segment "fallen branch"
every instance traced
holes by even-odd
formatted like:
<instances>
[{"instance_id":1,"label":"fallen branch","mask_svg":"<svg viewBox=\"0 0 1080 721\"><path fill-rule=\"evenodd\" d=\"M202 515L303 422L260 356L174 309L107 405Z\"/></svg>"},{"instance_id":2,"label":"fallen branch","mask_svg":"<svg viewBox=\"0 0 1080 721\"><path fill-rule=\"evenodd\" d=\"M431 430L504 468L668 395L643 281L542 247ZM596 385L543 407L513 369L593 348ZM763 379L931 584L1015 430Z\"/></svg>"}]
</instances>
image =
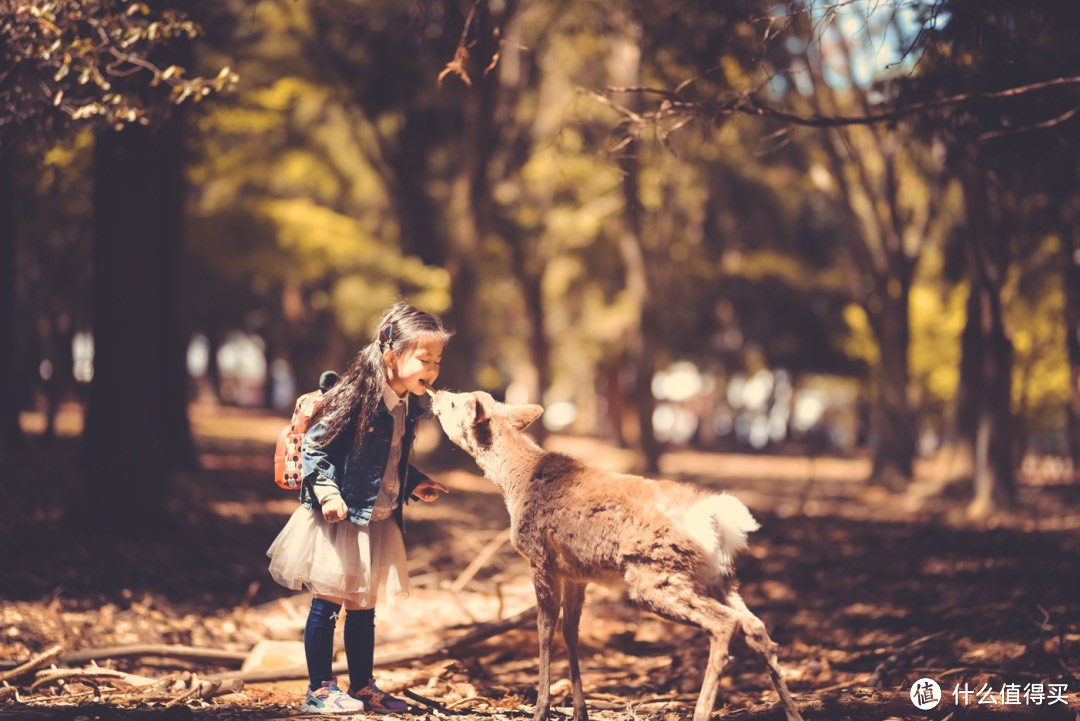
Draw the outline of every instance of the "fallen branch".
<instances>
[{"instance_id":1,"label":"fallen branch","mask_svg":"<svg viewBox=\"0 0 1080 721\"><path fill-rule=\"evenodd\" d=\"M479 700L479 696L475 694L471 694L463 698L457 700L446 705L446 709L455 709L460 706Z\"/></svg>"},{"instance_id":2,"label":"fallen branch","mask_svg":"<svg viewBox=\"0 0 1080 721\"><path fill-rule=\"evenodd\" d=\"M877 665L870 678L867 682L868 686L877 688L881 686L884 674L888 672L890 668L896 664L902 659L921 646L930 641L947 634L948 632L942 631L923 636L908 644L895 652Z\"/></svg>"},{"instance_id":3,"label":"fallen branch","mask_svg":"<svg viewBox=\"0 0 1080 721\"><path fill-rule=\"evenodd\" d=\"M455 715L459 713L452 711L447 707L433 700L416 693L406 688L402 693L405 696L420 704L446 715Z\"/></svg>"},{"instance_id":4,"label":"fallen branch","mask_svg":"<svg viewBox=\"0 0 1080 721\"><path fill-rule=\"evenodd\" d=\"M135 688L139 688L159 684L172 679L156 679L127 673L111 669L99 668L84 668L80 669L58 669L42 671L37 674L37 678L29 688L31 692L43 686L56 682L76 678L92 679L105 678L119 680Z\"/></svg>"},{"instance_id":5,"label":"fallen branch","mask_svg":"<svg viewBox=\"0 0 1080 721\"><path fill-rule=\"evenodd\" d=\"M398 666L417 661L429 661L440 658L454 657L472 645L535 621L537 609L533 606L510 618L481 624L472 630L453 639L423 650L410 650L389 654L376 653L375 662L378 667ZM306 678L309 674L306 665L298 665L286 668L228 672L207 676L207 680L239 679L251 683L280 681ZM333 666L332 672L336 674L348 672L347 662L339 662Z\"/></svg>"},{"instance_id":6,"label":"fallen branch","mask_svg":"<svg viewBox=\"0 0 1080 721\"><path fill-rule=\"evenodd\" d=\"M0 673L0 682L7 681L13 679L48 663L60 655L63 651L63 647L58 644L31 658L24 663L6 672Z\"/></svg>"},{"instance_id":7,"label":"fallen branch","mask_svg":"<svg viewBox=\"0 0 1080 721\"><path fill-rule=\"evenodd\" d=\"M160 644L132 644L74 651L62 655L59 661L68 665L74 665L106 659L151 656L225 665L241 665L249 652L238 652L209 648Z\"/></svg>"},{"instance_id":8,"label":"fallen branch","mask_svg":"<svg viewBox=\"0 0 1080 721\"><path fill-rule=\"evenodd\" d=\"M108 659L149 656L178 659L222 665L241 665L249 652L224 651L219 649L178 645L154 644L131 644L97 648L81 649L61 654L58 649L56 662L71 666ZM15 677L8 674L20 675L34 666L24 669L18 667L0 674L0 681ZM27 664L37 660L32 658Z\"/></svg>"},{"instance_id":9,"label":"fallen branch","mask_svg":"<svg viewBox=\"0 0 1080 721\"><path fill-rule=\"evenodd\" d=\"M490 560L510 538L510 530L507 528L489 541L453 583L449 589L452 593L459 593L469 582Z\"/></svg>"}]
</instances>

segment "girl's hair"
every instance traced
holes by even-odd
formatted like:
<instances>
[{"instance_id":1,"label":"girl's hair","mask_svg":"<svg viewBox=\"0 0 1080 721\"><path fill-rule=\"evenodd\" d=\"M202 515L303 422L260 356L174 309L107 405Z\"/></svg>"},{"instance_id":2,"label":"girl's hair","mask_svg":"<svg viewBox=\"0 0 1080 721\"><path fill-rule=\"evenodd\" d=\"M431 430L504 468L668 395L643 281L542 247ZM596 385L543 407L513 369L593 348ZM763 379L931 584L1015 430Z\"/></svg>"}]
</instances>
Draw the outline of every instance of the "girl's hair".
<instances>
[{"instance_id":1,"label":"girl's hair","mask_svg":"<svg viewBox=\"0 0 1080 721\"><path fill-rule=\"evenodd\" d=\"M353 418L357 423L354 446L358 446L382 398L387 375L384 353L389 349L396 355L406 352L418 345L430 342L445 344L452 335L437 317L420 310L403 301L398 301L382 315L376 327L373 340L361 349L352 363L334 387L327 393L312 419L312 423L322 420L326 429L321 443L324 447L340 435Z\"/></svg>"}]
</instances>

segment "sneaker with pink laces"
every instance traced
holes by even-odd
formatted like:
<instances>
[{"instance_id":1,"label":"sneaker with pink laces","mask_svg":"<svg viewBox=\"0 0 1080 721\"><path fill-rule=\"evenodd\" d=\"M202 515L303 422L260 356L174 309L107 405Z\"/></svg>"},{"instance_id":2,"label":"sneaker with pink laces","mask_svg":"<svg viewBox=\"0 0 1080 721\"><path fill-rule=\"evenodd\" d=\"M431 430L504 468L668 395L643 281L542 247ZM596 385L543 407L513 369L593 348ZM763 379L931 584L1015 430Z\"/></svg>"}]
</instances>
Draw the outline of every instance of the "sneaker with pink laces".
<instances>
[{"instance_id":1,"label":"sneaker with pink laces","mask_svg":"<svg viewBox=\"0 0 1080 721\"><path fill-rule=\"evenodd\" d=\"M329 714L353 714L363 712L365 707L363 702L352 697L341 690L337 685L336 678L323 682L318 689L308 691L307 696L300 709L304 713Z\"/></svg>"}]
</instances>

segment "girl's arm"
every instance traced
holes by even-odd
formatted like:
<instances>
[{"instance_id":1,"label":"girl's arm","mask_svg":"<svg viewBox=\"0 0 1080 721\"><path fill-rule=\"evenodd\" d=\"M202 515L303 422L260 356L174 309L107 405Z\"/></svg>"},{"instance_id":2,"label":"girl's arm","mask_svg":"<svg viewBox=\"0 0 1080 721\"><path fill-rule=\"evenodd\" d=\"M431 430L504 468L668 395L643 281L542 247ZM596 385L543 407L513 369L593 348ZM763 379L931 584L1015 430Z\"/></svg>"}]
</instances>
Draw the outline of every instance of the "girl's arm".
<instances>
[{"instance_id":1,"label":"girl's arm","mask_svg":"<svg viewBox=\"0 0 1080 721\"><path fill-rule=\"evenodd\" d=\"M413 493L417 486L422 482L431 480L425 474L410 464L407 467L405 490L405 498L411 497L414 499Z\"/></svg>"},{"instance_id":2,"label":"girl's arm","mask_svg":"<svg viewBox=\"0 0 1080 721\"><path fill-rule=\"evenodd\" d=\"M407 469L406 482L406 495L411 500L422 500L429 502L438 498L439 493L449 493L449 488L443 484L432 480L410 464Z\"/></svg>"},{"instance_id":3,"label":"girl's arm","mask_svg":"<svg viewBox=\"0 0 1080 721\"><path fill-rule=\"evenodd\" d=\"M313 492L320 505L333 498L340 497L340 490L337 480L337 468L330 460L328 449L320 442L326 430L324 424L320 421L313 425L305 434L302 444L302 456L301 461L303 478L304 482L310 483Z\"/></svg>"}]
</instances>

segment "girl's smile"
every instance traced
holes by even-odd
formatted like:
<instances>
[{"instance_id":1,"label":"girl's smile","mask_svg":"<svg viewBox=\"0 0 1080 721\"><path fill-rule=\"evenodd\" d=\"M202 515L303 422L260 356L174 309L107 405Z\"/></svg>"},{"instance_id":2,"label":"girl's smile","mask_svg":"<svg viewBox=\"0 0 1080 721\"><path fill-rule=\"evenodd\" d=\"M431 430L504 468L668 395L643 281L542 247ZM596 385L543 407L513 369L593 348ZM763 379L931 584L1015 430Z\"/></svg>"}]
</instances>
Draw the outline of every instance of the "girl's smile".
<instances>
[{"instance_id":1,"label":"girl's smile","mask_svg":"<svg viewBox=\"0 0 1080 721\"><path fill-rule=\"evenodd\" d=\"M422 396L431 388L439 373L444 343L434 340L420 343L400 355L388 350L384 356L387 366L388 382L392 390L401 397L407 392Z\"/></svg>"}]
</instances>

